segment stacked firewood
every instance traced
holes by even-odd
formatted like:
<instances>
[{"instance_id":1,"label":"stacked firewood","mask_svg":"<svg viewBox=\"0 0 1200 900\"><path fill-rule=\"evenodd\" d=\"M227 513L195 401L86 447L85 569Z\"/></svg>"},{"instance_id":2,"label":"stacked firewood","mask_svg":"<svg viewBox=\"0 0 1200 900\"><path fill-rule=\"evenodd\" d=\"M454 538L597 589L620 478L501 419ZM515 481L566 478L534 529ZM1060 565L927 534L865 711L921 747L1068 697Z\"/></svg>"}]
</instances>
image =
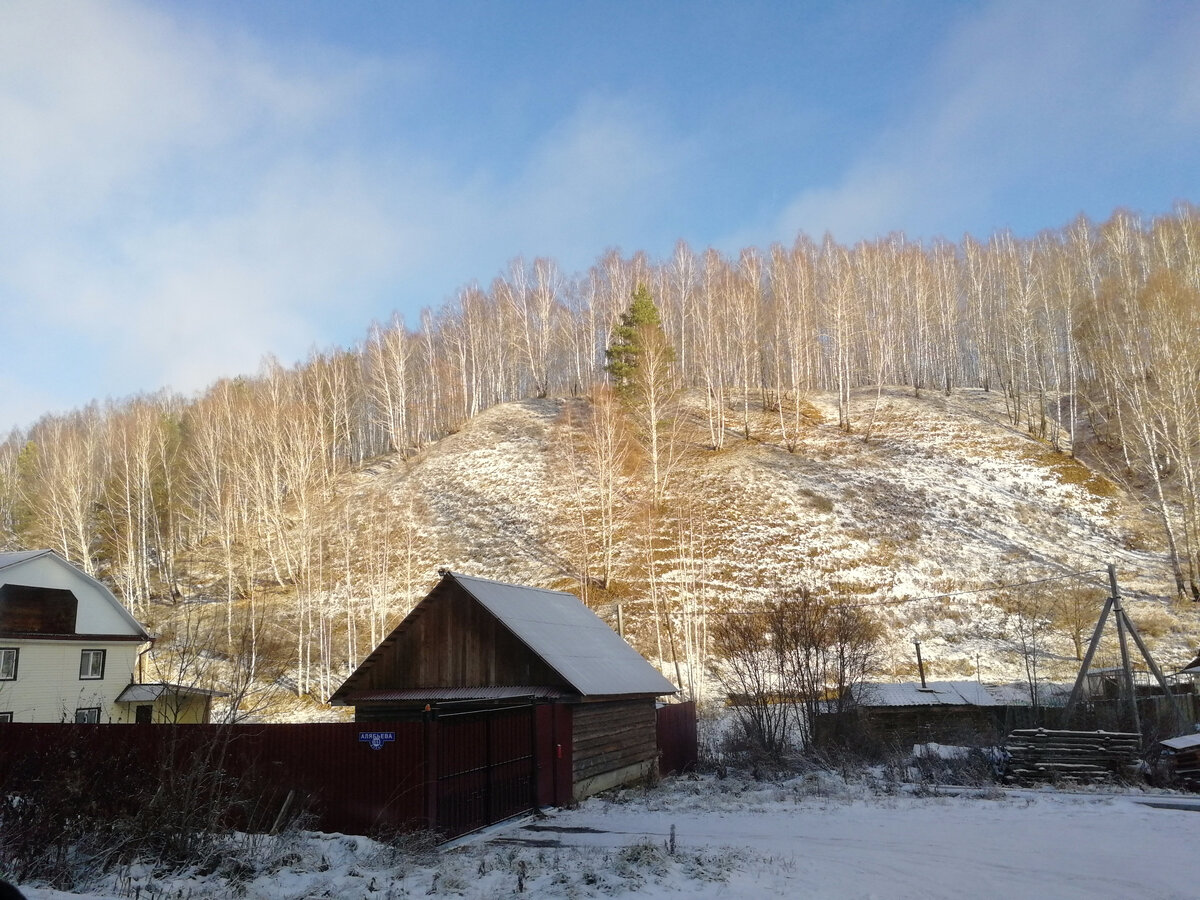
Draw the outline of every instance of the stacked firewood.
<instances>
[{"instance_id":1,"label":"stacked firewood","mask_svg":"<svg viewBox=\"0 0 1200 900\"><path fill-rule=\"evenodd\" d=\"M1141 737L1135 733L1062 731L1038 728L1015 730L1007 738L1005 749L1008 758L1004 777L1008 783L1057 782L1066 781L1080 783L1129 779L1138 764Z\"/></svg>"}]
</instances>

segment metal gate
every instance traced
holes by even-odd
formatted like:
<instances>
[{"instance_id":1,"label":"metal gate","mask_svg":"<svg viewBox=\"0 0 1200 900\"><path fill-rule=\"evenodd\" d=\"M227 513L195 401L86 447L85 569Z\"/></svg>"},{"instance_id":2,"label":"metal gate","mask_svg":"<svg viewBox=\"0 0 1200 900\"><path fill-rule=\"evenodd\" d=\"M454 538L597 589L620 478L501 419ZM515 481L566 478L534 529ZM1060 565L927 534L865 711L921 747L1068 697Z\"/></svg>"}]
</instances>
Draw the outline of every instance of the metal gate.
<instances>
[{"instance_id":1,"label":"metal gate","mask_svg":"<svg viewBox=\"0 0 1200 900\"><path fill-rule=\"evenodd\" d=\"M434 821L438 830L449 836L461 834L533 809L537 802L536 792L535 723L533 706L456 713L438 713L436 720L436 792Z\"/></svg>"}]
</instances>

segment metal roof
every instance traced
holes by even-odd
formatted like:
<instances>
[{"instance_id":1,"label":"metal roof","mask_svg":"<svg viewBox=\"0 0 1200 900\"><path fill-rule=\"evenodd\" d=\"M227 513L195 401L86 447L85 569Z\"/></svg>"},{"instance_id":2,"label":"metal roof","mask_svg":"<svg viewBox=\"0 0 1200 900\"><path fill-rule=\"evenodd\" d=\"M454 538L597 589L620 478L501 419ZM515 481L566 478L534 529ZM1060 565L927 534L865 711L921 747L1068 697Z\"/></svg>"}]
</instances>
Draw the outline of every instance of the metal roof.
<instances>
[{"instance_id":1,"label":"metal roof","mask_svg":"<svg viewBox=\"0 0 1200 900\"><path fill-rule=\"evenodd\" d=\"M1010 706L1030 706L1031 702L1029 685L1023 681L1003 684L992 684L984 685L984 689L992 696L997 705ZM1073 687L1072 684L1045 682L1039 682L1035 687L1040 706L1065 706Z\"/></svg>"},{"instance_id":2,"label":"metal roof","mask_svg":"<svg viewBox=\"0 0 1200 900\"><path fill-rule=\"evenodd\" d=\"M226 697L229 693L167 683L148 683L146 684L131 684L126 687L117 698L115 702L134 703L141 703L154 702L165 694L186 697L192 696L201 697Z\"/></svg>"},{"instance_id":3,"label":"metal roof","mask_svg":"<svg viewBox=\"0 0 1200 900\"><path fill-rule=\"evenodd\" d=\"M583 696L635 694L674 694L678 689L573 594L558 591L510 584L449 572L453 579Z\"/></svg>"},{"instance_id":4,"label":"metal roof","mask_svg":"<svg viewBox=\"0 0 1200 900\"><path fill-rule=\"evenodd\" d=\"M11 551L0 553L0 569L2 569L40 557L47 556L70 571L73 575L86 581L96 588L104 599L116 613L130 628L132 637L144 642L152 639L143 627L124 606L107 586L75 565L52 549L28 551ZM104 639L126 639L123 637L104 635Z\"/></svg>"},{"instance_id":5,"label":"metal roof","mask_svg":"<svg viewBox=\"0 0 1200 900\"><path fill-rule=\"evenodd\" d=\"M894 684L878 683L864 684L860 690L860 704L869 707L938 706L995 706L999 703L985 688L973 681L941 682L929 681L924 689L919 683L900 683Z\"/></svg>"},{"instance_id":6,"label":"metal roof","mask_svg":"<svg viewBox=\"0 0 1200 900\"><path fill-rule=\"evenodd\" d=\"M1200 654L1182 669L1176 674L1200 674Z\"/></svg>"},{"instance_id":7,"label":"metal roof","mask_svg":"<svg viewBox=\"0 0 1200 900\"><path fill-rule=\"evenodd\" d=\"M1192 734L1160 741L1162 745L1175 750L1182 750L1200 746L1200 734Z\"/></svg>"},{"instance_id":8,"label":"metal roof","mask_svg":"<svg viewBox=\"0 0 1200 900\"><path fill-rule=\"evenodd\" d=\"M12 551L0 552L0 569L18 563L49 553L54 552L52 550L44 549L43 550L23 551Z\"/></svg>"},{"instance_id":9,"label":"metal roof","mask_svg":"<svg viewBox=\"0 0 1200 900\"><path fill-rule=\"evenodd\" d=\"M562 696L562 691L550 687L540 686L488 686L484 687L432 688L365 691L354 695L356 703L413 701L418 702L474 700L497 700L523 698L554 699Z\"/></svg>"}]
</instances>

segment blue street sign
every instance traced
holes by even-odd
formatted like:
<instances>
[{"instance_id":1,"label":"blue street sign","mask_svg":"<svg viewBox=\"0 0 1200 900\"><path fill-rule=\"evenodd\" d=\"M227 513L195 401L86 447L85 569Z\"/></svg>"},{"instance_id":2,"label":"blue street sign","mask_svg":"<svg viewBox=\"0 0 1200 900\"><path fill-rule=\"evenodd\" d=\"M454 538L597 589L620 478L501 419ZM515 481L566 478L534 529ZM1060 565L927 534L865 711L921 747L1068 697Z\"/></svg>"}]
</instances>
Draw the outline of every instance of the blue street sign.
<instances>
[{"instance_id":1,"label":"blue street sign","mask_svg":"<svg viewBox=\"0 0 1200 900\"><path fill-rule=\"evenodd\" d=\"M358 741L368 743L372 750L380 750L384 746L385 742L395 742L395 732L386 731L388 732L360 732Z\"/></svg>"}]
</instances>

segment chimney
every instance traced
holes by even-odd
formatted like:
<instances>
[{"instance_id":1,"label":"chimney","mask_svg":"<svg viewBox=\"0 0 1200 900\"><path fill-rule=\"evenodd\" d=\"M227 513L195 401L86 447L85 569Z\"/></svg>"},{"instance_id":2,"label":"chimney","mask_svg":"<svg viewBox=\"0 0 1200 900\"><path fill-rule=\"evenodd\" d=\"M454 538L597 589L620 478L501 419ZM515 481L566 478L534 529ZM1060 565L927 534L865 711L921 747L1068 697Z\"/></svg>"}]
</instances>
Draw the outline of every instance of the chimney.
<instances>
[{"instance_id":1,"label":"chimney","mask_svg":"<svg viewBox=\"0 0 1200 900\"><path fill-rule=\"evenodd\" d=\"M919 640L914 642L916 653L918 666L921 682L921 690L927 690L927 685L923 665Z\"/></svg>"}]
</instances>

